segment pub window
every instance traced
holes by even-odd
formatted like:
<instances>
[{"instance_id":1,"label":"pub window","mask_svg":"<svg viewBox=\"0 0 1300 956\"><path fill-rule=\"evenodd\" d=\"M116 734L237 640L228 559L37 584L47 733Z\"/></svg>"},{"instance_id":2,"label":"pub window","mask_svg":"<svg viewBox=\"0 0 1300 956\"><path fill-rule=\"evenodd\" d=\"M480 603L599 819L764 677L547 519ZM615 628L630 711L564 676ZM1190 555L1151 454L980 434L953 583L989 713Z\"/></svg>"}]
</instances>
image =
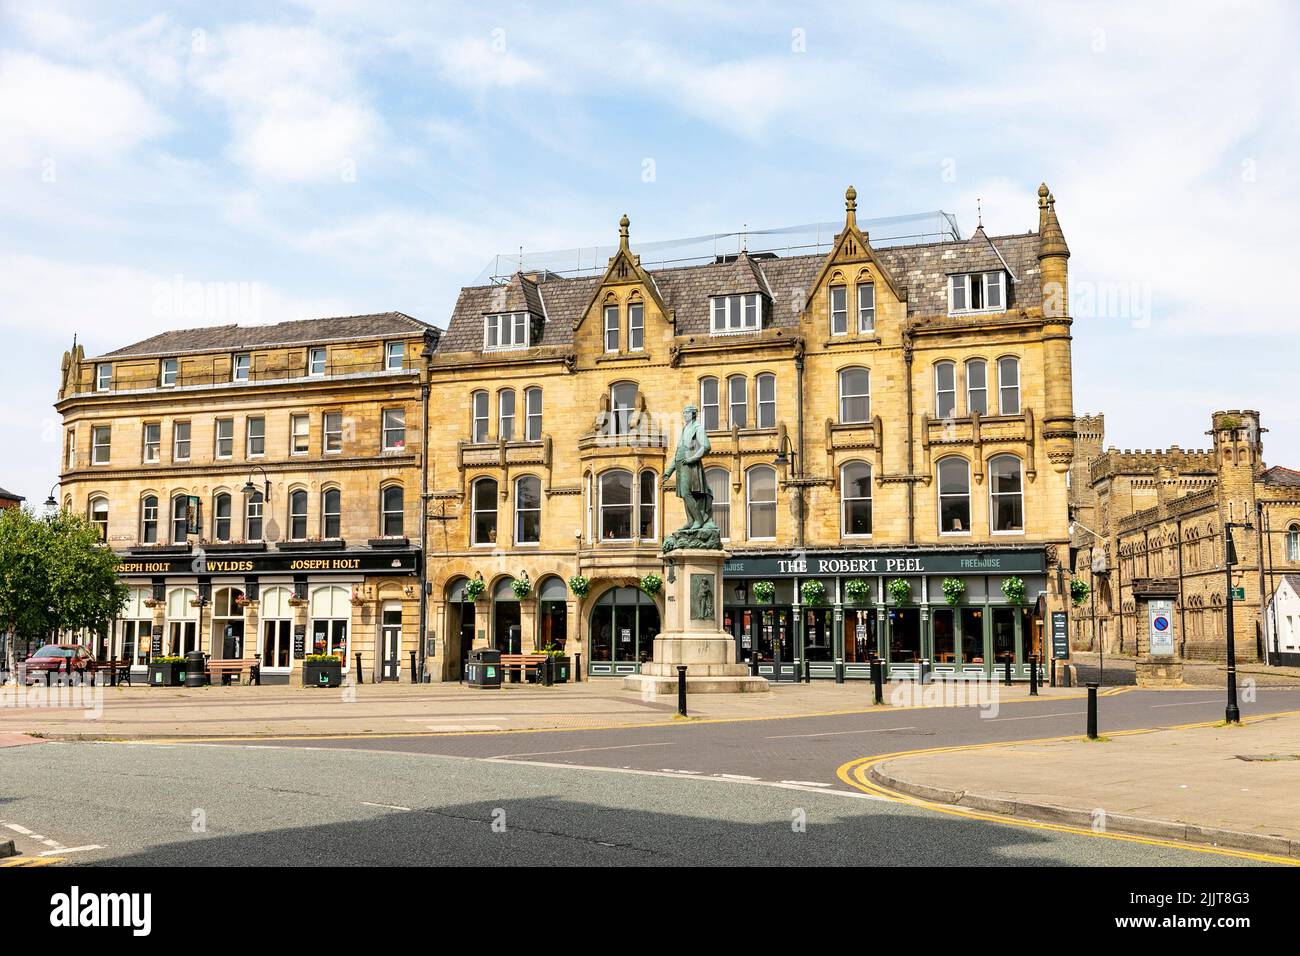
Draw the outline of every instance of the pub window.
<instances>
[{"instance_id":1,"label":"pub window","mask_svg":"<svg viewBox=\"0 0 1300 956\"><path fill-rule=\"evenodd\" d=\"M982 359L973 359L966 362L967 414L978 413L985 416L988 411L987 388L987 363Z\"/></svg>"},{"instance_id":2,"label":"pub window","mask_svg":"<svg viewBox=\"0 0 1300 956\"><path fill-rule=\"evenodd\" d=\"M107 499L103 497L92 498L89 504L89 516L91 524L95 527L100 541L107 541L108 533L108 518L109 512Z\"/></svg>"},{"instance_id":3,"label":"pub window","mask_svg":"<svg viewBox=\"0 0 1300 956\"><path fill-rule=\"evenodd\" d=\"M611 387L611 397L610 401L611 411L610 434L619 435L626 435L631 431L632 418L638 395L638 386L633 383L625 382L616 384Z\"/></svg>"},{"instance_id":4,"label":"pub window","mask_svg":"<svg viewBox=\"0 0 1300 956\"><path fill-rule=\"evenodd\" d=\"M842 285L829 287L830 335L842 335L847 333L847 287Z\"/></svg>"},{"instance_id":5,"label":"pub window","mask_svg":"<svg viewBox=\"0 0 1300 956\"><path fill-rule=\"evenodd\" d=\"M632 535L634 504L632 474L622 469L604 472L599 479L599 536L601 541L620 541L631 540Z\"/></svg>"},{"instance_id":6,"label":"pub window","mask_svg":"<svg viewBox=\"0 0 1300 956\"><path fill-rule=\"evenodd\" d=\"M92 465L106 465L110 463L111 441L110 426L94 426L92 430Z\"/></svg>"},{"instance_id":7,"label":"pub window","mask_svg":"<svg viewBox=\"0 0 1300 956\"><path fill-rule=\"evenodd\" d=\"M404 532L404 492L401 486L394 485L384 488L381 493L381 532L383 536L390 537L402 536Z\"/></svg>"},{"instance_id":8,"label":"pub window","mask_svg":"<svg viewBox=\"0 0 1300 956\"><path fill-rule=\"evenodd\" d=\"M631 303L628 308L628 348L632 351L641 351L644 347L644 305L640 303Z\"/></svg>"},{"instance_id":9,"label":"pub window","mask_svg":"<svg viewBox=\"0 0 1300 956\"><path fill-rule=\"evenodd\" d=\"M215 423L215 457L219 459L230 459L233 454L233 418L218 418Z\"/></svg>"},{"instance_id":10,"label":"pub window","mask_svg":"<svg viewBox=\"0 0 1300 956\"><path fill-rule=\"evenodd\" d=\"M173 461L189 461L191 453L191 423L187 421L178 421L173 423Z\"/></svg>"},{"instance_id":11,"label":"pub window","mask_svg":"<svg viewBox=\"0 0 1300 956\"><path fill-rule=\"evenodd\" d=\"M246 421L246 453L248 457L262 457L265 452L265 418L260 417L249 417Z\"/></svg>"},{"instance_id":12,"label":"pub window","mask_svg":"<svg viewBox=\"0 0 1300 956\"><path fill-rule=\"evenodd\" d=\"M256 491L246 499L245 522L245 539L249 541L261 541L263 537L263 519L264 499L263 492Z\"/></svg>"},{"instance_id":13,"label":"pub window","mask_svg":"<svg viewBox=\"0 0 1300 956\"><path fill-rule=\"evenodd\" d=\"M953 362L945 361L935 364L936 418L941 419L947 419L953 417L955 413L956 386L955 381L955 366Z\"/></svg>"},{"instance_id":14,"label":"pub window","mask_svg":"<svg viewBox=\"0 0 1300 956\"><path fill-rule=\"evenodd\" d=\"M334 454L341 453L343 445L343 417L341 412L326 412L323 416L323 449L325 454Z\"/></svg>"},{"instance_id":15,"label":"pub window","mask_svg":"<svg viewBox=\"0 0 1300 956\"><path fill-rule=\"evenodd\" d=\"M242 353L233 355L232 362L232 380L236 382L248 381L251 367L251 357L249 353Z\"/></svg>"},{"instance_id":16,"label":"pub window","mask_svg":"<svg viewBox=\"0 0 1300 956\"><path fill-rule=\"evenodd\" d=\"M538 387L529 387L525 391L526 440L535 442L542 440L542 429L543 425L542 412L542 389Z\"/></svg>"},{"instance_id":17,"label":"pub window","mask_svg":"<svg viewBox=\"0 0 1300 956\"><path fill-rule=\"evenodd\" d=\"M868 369L858 367L841 370L839 374L840 408L840 422L844 424L862 424L868 422L870 417L870 373Z\"/></svg>"},{"instance_id":18,"label":"pub window","mask_svg":"<svg viewBox=\"0 0 1300 956\"><path fill-rule=\"evenodd\" d=\"M1015 415L1020 413L1020 383L1019 360L1014 357L1005 357L998 360L1000 414L1005 415Z\"/></svg>"},{"instance_id":19,"label":"pub window","mask_svg":"<svg viewBox=\"0 0 1300 956\"><path fill-rule=\"evenodd\" d=\"M515 544L536 544L540 542L541 504L541 482L536 476L524 476L515 481Z\"/></svg>"},{"instance_id":20,"label":"pub window","mask_svg":"<svg viewBox=\"0 0 1300 956\"><path fill-rule=\"evenodd\" d=\"M112 369L112 365L108 363L101 363L96 366L96 389L99 391L105 391L111 389Z\"/></svg>"},{"instance_id":21,"label":"pub window","mask_svg":"<svg viewBox=\"0 0 1300 956\"><path fill-rule=\"evenodd\" d=\"M730 539L731 492L730 483L730 474L726 468L714 467L706 470L705 476L708 487L713 497L712 517L719 530L720 537L724 540Z\"/></svg>"},{"instance_id":22,"label":"pub window","mask_svg":"<svg viewBox=\"0 0 1300 956\"><path fill-rule=\"evenodd\" d=\"M504 389L498 393L498 440L509 442L513 440L515 416L515 392L511 389Z\"/></svg>"},{"instance_id":23,"label":"pub window","mask_svg":"<svg viewBox=\"0 0 1300 956\"><path fill-rule=\"evenodd\" d=\"M729 426L733 428L748 428L747 415L747 382L744 376L737 375L728 378L727 383L729 415Z\"/></svg>"},{"instance_id":24,"label":"pub window","mask_svg":"<svg viewBox=\"0 0 1300 956\"><path fill-rule=\"evenodd\" d=\"M160 368L160 385L164 387L170 387L176 385L178 370L178 360L174 358L161 359Z\"/></svg>"},{"instance_id":25,"label":"pub window","mask_svg":"<svg viewBox=\"0 0 1300 956\"><path fill-rule=\"evenodd\" d=\"M756 427L761 428L776 428L776 412L775 375L767 372L756 376L756 398L757 410Z\"/></svg>"},{"instance_id":26,"label":"pub window","mask_svg":"<svg viewBox=\"0 0 1300 956\"><path fill-rule=\"evenodd\" d=\"M769 540L776 538L776 473L774 468L764 465L750 468L746 475L747 535L750 540Z\"/></svg>"},{"instance_id":27,"label":"pub window","mask_svg":"<svg viewBox=\"0 0 1300 956\"><path fill-rule=\"evenodd\" d=\"M875 305L874 284L870 283L857 284L858 328L859 333L870 333L874 331L875 311Z\"/></svg>"},{"instance_id":28,"label":"pub window","mask_svg":"<svg viewBox=\"0 0 1300 956\"><path fill-rule=\"evenodd\" d=\"M161 452L160 448L161 442L161 423L144 423L143 430L143 461L147 464L152 464L160 462Z\"/></svg>"},{"instance_id":29,"label":"pub window","mask_svg":"<svg viewBox=\"0 0 1300 956\"><path fill-rule=\"evenodd\" d=\"M389 371L401 371L404 367L404 362L405 350L403 342L389 342L385 344L385 369Z\"/></svg>"},{"instance_id":30,"label":"pub window","mask_svg":"<svg viewBox=\"0 0 1300 956\"><path fill-rule=\"evenodd\" d=\"M498 484L496 480L489 478L480 478L474 482L471 493L472 509L471 536L473 545L488 545L495 544L497 539L497 524Z\"/></svg>"},{"instance_id":31,"label":"pub window","mask_svg":"<svg viewBox=\"0 0 1300 956\"><path fill-rule=\"evenodd\" d=\"M324 376L326 369L326 349L322 347L310 349L308 355L308 374L311 376Z\"/></svg>"},{"instance_id":32,"label":"pub window","mask_svg":"<svg viewBox=\"0 0 1300 956\"><path fill-rule=\"evenodd\" d=\"M296 414L291 416L291 426L290 430L291 440L291 446L290 451L292 455L299 455L306 454L309 449L309 435L310 429L309 416L305 414Z\"/></svg>"},{"instance_id":33,"label":"pub window","mask_svg":"<svg viewBox=\"0 0 1300 956\"><path fill-rule=\"evenodd\" d=\"M382 414L382 434L383 450L388 451L404 451L406 446L405 425L405 410L401 408L384 410Z\"/></svg>"},{"instance_id":34,"label":"pub window","mask_svg":"<svg viewBox=\"0 0 1300 956\"><path fill-rule=\"evenodd\" d=\"M705 377L700 380L700 398L701 420L706 430L713 431L720 429L719 383L716 377Z\"/></svg>"},{"instance_id":35,"label":"pub window","mask_svg":"<svg viewBox=\"0 0 1300 956\"><path fill-rule=\"evenodd\" d=\"M604 310L604 347L606 352L617 352L619 348L619 310L617 305L607 305Z\"/></svg>"},{"instance_id":36,"label":"pub window","mask_svg":"<svg viewBox=\"0 0 1300 956\"><path fill-rule=\"evenodd\" d=\"M639 476L638 520L638 536L642 539L654 539L656 535L656 518L658 491L658 485L657 474L651 469L642 470Z\"/></svg>"},{"instance_id":37,"label":"pub window","mask_svg":"<svg viewBox=\"0 0 1300 956\"><path fill-rule=\"evenodd\" d=\"M185 544L188 539L188 498L183 495L177 495L172 498L171 505L171 541L175 544Z\"/></svg>"},{"instance_id":38,"label":"pub window","mask_svg":"<svg viewBox=\"0 0 1300 956\"><path fill-rule=\"evenodd\" d=\"M140 543L145 544L152 544L157 543L159 498L153 495L147 495L141 500Z\"/></svg>"},{"instance_id":39,"label":"pub window","mask_svg":"<svg viewBox=\"0 0 1300 956\"><path fill-rule=\"evenodd\" d=\"M864 462L851 462L844 465L841 470L842 535L847 536L869 536L872 532L871 467Z\"/></svg>"},{"instance_id":40,"label":"pub window","mask_svg":"<svg viewBox=\"0 0 1300 956\"><path fill-rule=\"evenodd\" d=\"M990 508L992 532L1012 532L1023 531L1023 495L1022 468L1020 459L1012 455L999 455L989 459L990 491Z\"/></svg>"},{"instance_id":41,"label":"pub window","mask_svg":"<svg viewBox=\"0 0 1300 956\"><path fill-rule=\"evenodd\" d=\"M489 401L488 392L479 390L472 393L472 432L471 439L473 443L484 443L488 441L488 433L489 413L488 409Z\"/></svg>"},{"instance_id":42,"label":"pub window","mask_svg":"<svg viewBox=\"0 0 1300 956\"><path fill-rule=\"evenodd\" d=\"M322 537L328 539L336 539L341 537L341 491L336 488L326 489L322 494L321 511Z\"/></svg>"},{"instance_id":43,"label":"pub window","mask_svg":"<svg viewBox=\"0 0 1300 956\"><path fill-rule=\"evenodd\" d=\"M940 519L940 532L944 534L967 534L970 530L970 478L968 461L959 457L948 457L938 461L938 492Z\"/></svg>"},{"instance_id":44,"label":"pub window","mask_svg":"<svg viewBox=\"0 0 1300 956\"><path fill-rule=\"evenodd\" d=\"M232 500L230 494L225 492L216 494L213 503L213 540L225 542L231 539Z\"/></svg>"},{"instance_id":45,"label":"pub window","mask_svg":"<svg viewBox=\"0 0 1300 956\"><path fill-rule=\"evenodd\" d=\"M291 492L289 498L289 535L291 540L304 540L307 536L307 520L308 500L307 491L299 489Z\"/></svg>"}]
</instances>

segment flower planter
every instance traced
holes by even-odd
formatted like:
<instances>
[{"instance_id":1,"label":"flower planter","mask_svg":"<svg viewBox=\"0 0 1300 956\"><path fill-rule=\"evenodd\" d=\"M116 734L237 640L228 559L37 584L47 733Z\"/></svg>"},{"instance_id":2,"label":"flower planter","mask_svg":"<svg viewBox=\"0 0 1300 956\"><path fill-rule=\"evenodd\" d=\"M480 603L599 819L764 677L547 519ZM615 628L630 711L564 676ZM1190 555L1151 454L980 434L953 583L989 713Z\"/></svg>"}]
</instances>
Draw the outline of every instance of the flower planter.
<instances>
[{"instance_id":1,"label":"flower planter","mask_svg":"<svg viewBox=\"0 0 1300 956\"><path fill-rule=\"evenodd\" d=\"M342 661L324 662L316 662L304 661L304 686L323 687L340 687L342 682Z\"/></svg>"},{"instance_id":2,"label":"flower planter","mask_svg":"<svg viewBox=\"0 0 1300 956\"><path fill-rule=\"evenodd\" d=\"M207 553L220 552L258 552L265 551L267 546L265 541L255 542L234 542L212 541L202 543L202 550Z\"/></svg>"},{"instance_id":3,"label":"flower planter","mask_svg":"<svg viewBox=\"0 0 1300 956\"><path fill-rule=\"evenodd\" d=\"M368 540L369 547L373 549L401 549L409 546L409 539L404 537L396 537L394 538L372 538Z\"/></svg>"},{"instance_id":4,"label":"flower planter","mask_svg":"<svg viewBox=\"0 0 1300 956\"><path fill-rule=\"evenodd\" d=\"M152 686L175 687L182 686L186 675L186 664L179 662L151 662L148 671L148 684Z\"/></svg>"},{"instance_id":5,"label":"flower planter","mask_svg":"<svg viewBox=\"0 0 1300 956\"><path fill-rule=\"evenodd\" d=\"M342 550L345 546L345 541L341 539L321 539L323 540L282 541L277 544L277 550L282 551L298 552L307 551Z\"/></svg>"},{"instance_id":6,"label":"flower planter","mask_svg":"<svg viewBox=\"0 0 1300 956\"><path fill-rule=\"evenodd\" d=\"M572 667L571 660L567 655L551 657L551 663L552 683L564 683L568 682Z\"/></svg>"}]
</instances>

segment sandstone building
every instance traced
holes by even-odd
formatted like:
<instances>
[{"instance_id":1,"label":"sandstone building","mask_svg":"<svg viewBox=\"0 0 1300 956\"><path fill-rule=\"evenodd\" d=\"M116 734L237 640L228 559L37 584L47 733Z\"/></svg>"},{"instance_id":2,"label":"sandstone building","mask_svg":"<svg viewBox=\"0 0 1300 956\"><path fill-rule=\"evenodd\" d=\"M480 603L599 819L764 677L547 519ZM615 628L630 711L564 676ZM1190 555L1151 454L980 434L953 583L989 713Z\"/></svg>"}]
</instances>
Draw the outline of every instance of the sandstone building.
<instances>
[{"instance_id":1,"label":"sandstone building","mask_svg":"<svg viewBox=\"0 0 1300 956\"><path fill-rule=\"evenodd\" d=\"M915 676L924 660L941 676L983 678L1009 661L1023 678L1028 655L1045 653L1044 615L1063 606L1068 477L1074 449L1066 243L1047 187L1038 190L1038 231L992 238L980 227L970 238L876 248L857 222L856 192L848 189L843 226L829 251L800 256L741 252L675 268L644 268L622 218L617 249L600 275L517 272L503 281L463 289L430 363L429 653L436 678L458 680L470 649L487 645L518 652L553 644L581 657L584 678L635 673L650 656L664 609L648 575L661 573L660 544L683 521L680 502L662 486L685 404L696 405L709 433L707 476L728 553L723 615L741 658L776 676L807 660L813 677L831 677L842 660L848 677L864 677L872 652L888 660L895 676Z\"/></svg>"},{"instance_id":2,"label":"sandstone building","mask_svg":"<svg viewBox=\"0 0 1300 956\"><path fill-rule=\"evenodd\" d=\"M258 658L264 680L298 680L306 653L340 653L350 670L361 654L365 679L410 679L410 652L419 650L419 501L422 469L421 376L438 331L399 312L245 327L232 325L169 332L90 358L79 345L64 355L57 409L63 417L61 505L85 513L122 558L122 573L132 587L127 606L94 650L143 665L146 656L202 650L215 656Z\"/></svg>"},{"instance_id":3,"label":"sandstone building","mask_svg":"<svg viewBox=\"0 0 1300 956\"><path fill-rule=\"evenodd\" d=\"M1300 471L1264 465L1261 421L1257 410L1231 410L1212 413L1209 449L1103 450L1104 416L1081 416L1077 421L1077 456L1072 470L1071 511L1076 520L1071 552L1075 575L1091 587L1089 598L1071 611L1071 639L1074 647L1146 656L1150 649L1147 607L1153 599L1172 601L1173 654L1178 658L1223 660L1226 655L1225 523L1247 526L1231 528L1237 559L1231 574L1234 599L1234 641L1238 659L1299 659L1300 646L1289 649L1281 627L1266 626L1265 608L1286 574L1300 570Z\"/></svg>"}]
</instances>

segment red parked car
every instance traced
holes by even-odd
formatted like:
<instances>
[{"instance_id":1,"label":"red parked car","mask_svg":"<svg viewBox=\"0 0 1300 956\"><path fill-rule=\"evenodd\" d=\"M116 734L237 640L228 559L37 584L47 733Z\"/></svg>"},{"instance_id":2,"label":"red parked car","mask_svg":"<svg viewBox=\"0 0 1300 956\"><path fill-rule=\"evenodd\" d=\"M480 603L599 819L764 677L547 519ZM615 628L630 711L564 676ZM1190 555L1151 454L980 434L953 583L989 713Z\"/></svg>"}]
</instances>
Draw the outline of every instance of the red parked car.
<instances>
[{"instance_id":1,"label":"red parked car","mask_svg":"<svg viewBox=\"0 0 1300 956\"><path fill-rule=\"evenodd\" d=\"M85 646L73 644L51 644L40 648L22 665L25 683L44 683L47 679L54 681L70 673L86 677L92 677L95 671L95 659Z\"/></svg>"}]
</instances>

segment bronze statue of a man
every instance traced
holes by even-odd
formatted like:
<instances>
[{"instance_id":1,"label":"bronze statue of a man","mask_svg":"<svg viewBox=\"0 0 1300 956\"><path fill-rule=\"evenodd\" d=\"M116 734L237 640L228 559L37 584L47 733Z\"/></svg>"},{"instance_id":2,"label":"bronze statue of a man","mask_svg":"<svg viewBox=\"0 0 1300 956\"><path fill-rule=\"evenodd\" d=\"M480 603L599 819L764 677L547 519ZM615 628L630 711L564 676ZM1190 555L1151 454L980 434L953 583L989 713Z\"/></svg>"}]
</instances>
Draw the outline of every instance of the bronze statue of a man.
<instances>
[{"instance_id":1,"label":"bronze statue of a man","mask_svg":"<svg viewBox=\"0 0 1300 956\"><path fill-rule=\"evenodd\" d=\"M696 405L688 404L683 411L685 421L673 460L664 473L664 488L670 487L670 480L676 476L675 490L677 495L684 502L688 522L678 532L697 531L713 525L712 514L713 496L708 487L704 471L703 458L712 449L705 428L698 420Z\"/></svg>"}]
</instances>

